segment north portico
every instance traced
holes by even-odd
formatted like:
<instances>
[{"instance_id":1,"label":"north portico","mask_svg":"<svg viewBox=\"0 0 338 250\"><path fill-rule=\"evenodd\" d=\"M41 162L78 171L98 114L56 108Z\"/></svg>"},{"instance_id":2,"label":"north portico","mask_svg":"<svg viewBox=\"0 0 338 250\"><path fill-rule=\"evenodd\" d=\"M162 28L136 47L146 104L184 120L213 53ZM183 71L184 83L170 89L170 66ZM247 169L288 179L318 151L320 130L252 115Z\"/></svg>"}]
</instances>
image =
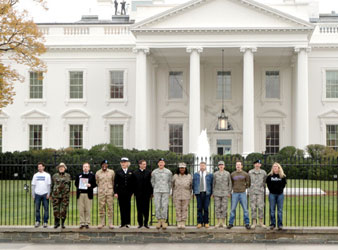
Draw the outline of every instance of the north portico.
<instances>
[{"instance_id":1,"label":"north portico","mask_svg":"<svg viewBox=\"0 0 338 250\"><path fill-rule=\"evenodd\" d=\"M315 27L311 23L250 0L194 0L134 24L131 28L136 44L134 51L136 55L136 94L135 107L136 137L135 145L137 149L161 148L160 142L164 125L173 124L183 124L183 153L197 152L197 141L202 129L207 129L213 154L217 152L216 145L218 140L230 140L231 153L239 153L246 155L252 152L262 152L266 148L265 133L267 123L278 124L281 147L291 145L303 149L309 144L309 104L308 55L310 51L310 39ZM233 128L231 131L221 132L216 130L217 118L221 110L221 101L215 88L218 76L221 69L221 49L225 50L225 70L230 82L228 89L230 92L225 100L225 111ZM163 83L168 79L170 72L182 72L182 98L169 98ZM279 82L277 95L268 96L264 80L267 72L278 72ZM156 131L157 136L148 136Z\"/></svg>"}]
</instances>

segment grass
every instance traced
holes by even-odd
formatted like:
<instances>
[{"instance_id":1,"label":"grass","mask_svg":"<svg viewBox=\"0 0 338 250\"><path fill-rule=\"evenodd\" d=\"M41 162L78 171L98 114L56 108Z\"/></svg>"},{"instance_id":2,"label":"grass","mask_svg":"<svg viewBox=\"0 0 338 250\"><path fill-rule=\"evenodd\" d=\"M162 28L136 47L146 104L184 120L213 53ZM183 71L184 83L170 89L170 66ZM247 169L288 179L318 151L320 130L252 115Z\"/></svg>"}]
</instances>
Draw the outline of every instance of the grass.
<instances>
[{"instance_id":1,"label":"grass","mask_svg":"<svg viewBox=\"0 0 338 250\"><path fill-rule=\"evenodd\" d=\"M320 188L331 193L320 196L286 196L284 202L283 220L284 226L338 226L338 194L337 196L338 185L338 181L323 181L301 180L288 180L287 187L306 188ZM30 186L30 181L20 180L2 180L0 183L0 225L33 225L35 220L34 203L29 192L24 189L25 185ZM72 192L68 209L67 222L68 225L79 225L79 218L74 184L72 186ZM196 200L194 197L190 202L187 225L197 225L197 205ZM92 213L92 225L98 225L98 207L97 196L94 194ZM137 218L136 203L134 198L132 198L131 205L131 225L137 225ZM169 210L169 224L176 225L175 207L170 199ZM113 221L114 225L119 225L120 221L118 201L114 198L114 216ZM215 222L214 201L212 197L210 204L210 224L214 226ZM235 225L243 225L243 214L239 206L236 215ZM269 224L269 206L268 199L266 196L265 209L265 218L266 224ZM156 222L154 205L152 202L151 215L151 222ZM53 213L51 203L49 207L50 222L53 222ZM228 204L228 216L230 213L230 198Z\"/></svg>"}]
</instances>

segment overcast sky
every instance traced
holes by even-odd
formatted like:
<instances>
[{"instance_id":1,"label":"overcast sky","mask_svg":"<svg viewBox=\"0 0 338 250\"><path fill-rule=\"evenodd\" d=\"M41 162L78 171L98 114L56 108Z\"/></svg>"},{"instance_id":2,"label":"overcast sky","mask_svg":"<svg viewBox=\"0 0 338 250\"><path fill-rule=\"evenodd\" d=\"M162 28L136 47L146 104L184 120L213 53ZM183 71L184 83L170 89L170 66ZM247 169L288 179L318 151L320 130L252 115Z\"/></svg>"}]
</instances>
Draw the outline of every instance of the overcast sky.
<instances>
[{"instance_id":1,"label":"overcast sky","mask_svg":"<svg viewBox=\"0 0 338 250\"><path fill-rule=\"evenodd\" d=\"M81 15L90 14L95 14L96 0L47 0L48 11L43 10L43 9L35 4L30 0L21 0L21 5L30 12L32 16L36 22L72 22L77 21L81 19ZM338 14L338 0L318 0L319 4L320 13L329 13L332 11L336 11ZM183 1L173 0L169 0L173 2L178 2ZM279 2L282 0L269 0ZM126 1L130 4L130 0ZM303 0L295 0L298 1L305 1ZM121 0L117 1L121 3Z\"/></svg>"}]
</instances>

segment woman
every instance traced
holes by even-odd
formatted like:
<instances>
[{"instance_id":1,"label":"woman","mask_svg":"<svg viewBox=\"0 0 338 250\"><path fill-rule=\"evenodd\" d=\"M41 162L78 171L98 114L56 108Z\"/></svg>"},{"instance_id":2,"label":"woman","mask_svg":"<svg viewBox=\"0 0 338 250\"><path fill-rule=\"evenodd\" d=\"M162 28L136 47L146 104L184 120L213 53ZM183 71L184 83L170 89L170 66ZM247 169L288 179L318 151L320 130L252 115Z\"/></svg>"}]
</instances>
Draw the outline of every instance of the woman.
<instances>
[{"instance_id":1,"label":"woman","mask_svg":"<svg viewBox=\"0 0 338 250\"><path fill-rule=\"evenodd\" d=\"M173 200L176 208L176 216L177 224L179 229L184 229L185 227L185 223L187 219L188 211L188 207L192 193L192 177L187 171L186 164L184 163L179 163L179 166L176 174L174 175L172 183L173 196Z\"/></svg>"},{"instance_id":2,"label":"woman","mask_svg":"<svg viewBox=\"0 0 338 250\"><path fill-rule=\"evenodd\" d=\"M280 164L278 163L274 163L272 167L271 171L268 175L266 180L267 186L269 190L270 216L271 220L270 229L273 230L276 226L275 210L277 205L278 223L278 229L281 230L283 229L283 206L284 196L283 192L286 185L286 176Z\"/></svg>"},{"instance_id":3,"label":"woman","mask_svg":"<svg viewBox=\"0 0 338 250\"><path fill-rule=\"evenodd\" d=\"M213 194L215 203L216 223L215 227L218 228L226 225L227 212L228 208L228 197L230 194L232 187L231 176L229 172L225 170L224 171L225 166L224 161L220 161L219 160L218 165L219 170L218 171L214 173L213 184Z\"/></svg>"},{"instance_id":4,"label":"woman","mask_svg":"<svg viewBox=\"0 0 338 250\"><path fill-rule=\"evenodd\" d=\"M52 178L52 186L51 191L53 206L55 223L54 227L55 229L59 227L60 225L60 220L61 218L61 223L63 230L65 227L64 223L65 223L66 218L67 208L69 204L70 189L71 183L71 176L67 173L65 173L67 167L64 163L60 163L57 167L58 173L54 174Z\"/></svg>"}]
</instances>

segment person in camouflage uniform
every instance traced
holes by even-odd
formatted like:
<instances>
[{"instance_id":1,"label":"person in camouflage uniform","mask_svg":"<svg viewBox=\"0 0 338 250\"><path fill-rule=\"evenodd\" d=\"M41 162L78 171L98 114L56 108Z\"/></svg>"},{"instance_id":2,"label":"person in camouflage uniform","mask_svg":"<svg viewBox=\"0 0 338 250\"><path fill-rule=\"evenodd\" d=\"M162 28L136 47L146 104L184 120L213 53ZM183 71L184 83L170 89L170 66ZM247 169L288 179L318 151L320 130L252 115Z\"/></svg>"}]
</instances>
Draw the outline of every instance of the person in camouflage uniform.
<instances>
[{"instance_id":1,"label":"person in camouflage uniform","mask_svg":"<svg viewBox=\"0 0 338 250\"><path fill-rule=\"evenodd\" d=\"M51 193L53 206L55 223L54 228L58 228L60 225L60 218L62 222L61 224L63 229L65 228L64 222L65 223L66 218L67 210L69 203L70 192L71 182L71 176L67 173L65 173L67 167L64 163L60 163L56 168L58 169L58 173L54 174L52 177L52 182Z\"/></svg>"},{"instance_id":2,"label":"person in camouflage uniform","mask_svg":"<svg viewBox=\"0 0 338 250\"><path fill-rule=\"evenodd\" d=\"M227 214L228 206L228 198L231 192L232 188L231 176L229 172L225 170L224 171L225 166L224 161L220 161L219 160L218 165L219 170L218 171L214 173L213 184L213 194L215 203L216 223L216 228L221 227L226 225Z\"/></svg>"},{"instance_id":3,"label":"person in camouflage uniform","mask_svg":"<svg viewBox=\"0 0 338 250\"><path fill-rule=\"evenodd\" d=\"M100 224L98 225L98 229L100 229L104 227L105 223L105 212L106 206L107 204L107 208L108 220L109 228L113 229L113 202L114 188L113 190L114 185L115 173L112 169L108 169L108 162L109 161L105 160L101 162L101 170L96 171L96 181L98 189L99 211L100 220Z\"/></svg>"},{"instance_id":4,"label":"person in camouflage uniform","mask_svg":"<svg viewBox=\"0 0 338 250\"><path fill-rule=\"evenodd\" d=\"M250 170L249 173L251 184L249 191L250 203L252 219L252 228L255 228L257 223L257 210L258 208L258 213L259 223L261 227L266 228L263 221L264 215L264 204L265 184L267 175L266 171L262 170L261 167L261 160L256 160L254 163L254 169Z\"/></svg>"},{"instance_id":5,"label":"person in camouflage uniform","mask_svg":"<svg viewBox=\"0 0 338 250\"><path fill-rule=\"evenodd\" d=\"M154 198L155 208L155 214L158 221L156 228L159 229L161 228L166 229L168 225L166 224L168 209L169 202L169 198L172 182L172 175L171 171L165 168L165 162L164 158L160 158L158 162L158 168L153 171L151 178L151 183L153 187Z\"/></svg>"}]
</instances>

